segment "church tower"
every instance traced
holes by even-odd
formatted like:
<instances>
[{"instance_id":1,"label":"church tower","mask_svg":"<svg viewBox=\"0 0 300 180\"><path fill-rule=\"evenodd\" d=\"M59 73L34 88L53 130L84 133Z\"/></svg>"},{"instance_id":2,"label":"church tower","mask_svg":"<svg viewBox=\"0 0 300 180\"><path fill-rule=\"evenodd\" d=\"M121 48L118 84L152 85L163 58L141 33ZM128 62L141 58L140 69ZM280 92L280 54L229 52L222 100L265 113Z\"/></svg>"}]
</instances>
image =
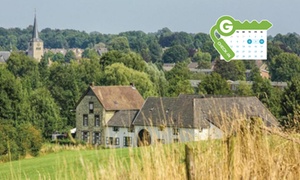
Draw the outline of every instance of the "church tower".
<instances>
[{"instance_id":1,"label":"church tower","mask_svg":"<svg viewBox=\"0 0 300 180\"><path fill-rule=\"evenodd\" d=\"M29 43L28 51L28 55L31 57L32 57L38 61L39 63L44 53L44 48L43 41L39 38L38 33L36 17L36 14L34 18L34 22L33 29L32 38Z\"/></svg>"}]
</instances>

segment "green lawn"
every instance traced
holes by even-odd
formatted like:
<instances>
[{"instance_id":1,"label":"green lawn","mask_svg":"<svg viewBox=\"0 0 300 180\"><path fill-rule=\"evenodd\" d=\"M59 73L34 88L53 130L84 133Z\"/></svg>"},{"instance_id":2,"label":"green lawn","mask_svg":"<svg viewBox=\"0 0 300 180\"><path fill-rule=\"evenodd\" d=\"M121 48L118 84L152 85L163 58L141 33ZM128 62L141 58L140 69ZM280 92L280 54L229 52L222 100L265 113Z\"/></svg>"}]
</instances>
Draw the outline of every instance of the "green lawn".
<instances>
[{"instance_id":1,"label":"green lawn","mask_svg":"<svg viewBox=\"0 0 300 180\"><path fill-rule=\"evenodd\" d=\"M80 177L87 177L88 170L84 168L92 169L96 169L105 166L109 165L110 158L117 158L122 161L123 161L125 165L129 158L129 149L123 148L124 149L119 149L111 150L113 149L90 150L62 151L57 153L53 153L35 158L19 160L0 164L0 179L61 179L68 179L72 177L79 177L75 179L81 179Z\"/></svg>"}]
</instances>

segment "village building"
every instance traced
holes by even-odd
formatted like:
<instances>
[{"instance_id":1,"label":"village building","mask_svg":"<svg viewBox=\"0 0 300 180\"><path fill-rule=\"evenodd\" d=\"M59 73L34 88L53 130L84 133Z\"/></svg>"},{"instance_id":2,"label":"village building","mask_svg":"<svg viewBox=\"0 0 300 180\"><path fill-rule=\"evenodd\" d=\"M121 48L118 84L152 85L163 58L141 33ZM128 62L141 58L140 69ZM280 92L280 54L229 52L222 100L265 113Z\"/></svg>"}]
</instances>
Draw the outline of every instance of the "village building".
<instances>
[{"instance_id":1,"label":"village building","mask_svg":"<svg viewBox=\"0 0 300 180\"><path fill-rule=\"evenodd\" d=\"M32 57L38 61L39 63L44 53L44 46L43 42L39 37L39 35L37 25L36 14L34 18L34 23L33 28L32 37L28 45L28 56Z\"/></svg>"},{"instance_id":2,"label":"village building","mask_svg":"<svg viewBox=\"0 0 300 180\"><path fill-rule=\"evenodd\" d=\"M76 109L76 139L92 144L115 148L132 147L162 143L184 142L205 140L212 139L219 139L223 137L224 133L233 121L248 119L252 117L258 117L262 119L266 126L272 126L276 127L278 124L276 119L260 101L255 97L217 97L211 96L207 97L200 95L186 95L182 94L177 97L172 98L168 97L148 97L145 101L134 87L130 86L90 86L78 102Z\"/></svg>"},{"instance_id":3,"label":"village building","mask_svg":"<svg viewBox=\"0 0 300 180\"><path fill-rule=\"evenodd\" d=\"M9 51L0 51L0 63L6 63L6 62L10 56L11 52Z\"/></svg>"},{"instance_id":4,"label":"village building","mask_svg":"<svg viewBox=\"0 0 300 180\"><path fill-rule=\"evenodd\" d=\"M127 121L133 118L137 112L141 109L144 102L143 98L134 86L95 86L91 85L78 102L76 109L76 138L81 141L84 141L91 144L102 145L110 147L121 147L121 145L126 144L122 138L133 137L133 132L131 129L131 122ZM126 114L128 118L127 120Z\"/></svg>"}]
</instances>

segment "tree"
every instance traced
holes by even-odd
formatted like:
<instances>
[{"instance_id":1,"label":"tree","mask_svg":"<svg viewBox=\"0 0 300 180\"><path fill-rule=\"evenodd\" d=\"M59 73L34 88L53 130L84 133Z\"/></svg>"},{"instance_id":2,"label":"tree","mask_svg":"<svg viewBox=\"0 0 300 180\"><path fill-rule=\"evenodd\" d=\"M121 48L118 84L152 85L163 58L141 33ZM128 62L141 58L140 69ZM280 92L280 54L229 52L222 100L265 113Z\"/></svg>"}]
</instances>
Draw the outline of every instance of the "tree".
<instances>
[{"instance_id":1,"label":"tree","mask_svg":"<svg viewBox=\"0 0 300 180\"><path fill-rule=\"evenodd\" d=\"M104 70L106 66L112 65L114 63L119 62L119 60L123 55L123 53L119 51L115 50L110 50L112 51L109 51L103 55L101 56L100 61L101 66L102 70Z\"/></svg>"},{"instance_id":2,"label":"tree","mask_svg":"<svg viewBox=\"0 0 300 180\"><path fill-rule=\"evenodd\" d=\"M0 90L0 119L3 120L17 120L20 115L21 111L21 104L23 100L23 94L20 79L16 79L13 74L9 71L3 66L0 66L0 85L1 83Z\"/></svg>"},{"instance_id":3,"label":"tree","mask_svg":"<svg viewBox=\"0 0 300 180\"><path fill-rule=\"evenodd\" d=\"M95 59L99 59L100 57L98 53L93 49L85 49L83 53L82 54L82 58Z\"/></svg>"},{"instance_id":4,"label":"tree","mask_svg":"<svg viewBox=\"0 0 300 180\"><path fill-rule=\"evenodd\" d=\"M123 36L118 36L114 38L108 43L108 50L116 50L124 52L126 52L130 51L129 43L127 38Z\"/></svg>"},{"instance_id":5,"label":"tree","mask_svg":"<svg viewBox=\"0 0 300 180\"><path fill-rule=\"evenodd\" d=\"M130 52L126 53L118 51L108 51L110 52L106 53L101 57L100 62L102 66L102 68L104 68L109 65L111 65L115 63L122 63L127 67L140 71L144 71L146 67L146 63L140 55L134 52Z\"/></svg>"},{"instance_id":6,"label":"tree","mask_svg":"<svg viewBox=\"0 0 300 180\"><path fill-rule=\"evenodd\" d=\"M195 62L198 62L198 68L203 69L210 69L211 67L211 55L209 53L205 52L201 52L201 50L197 50L199 51L195 53L192 60Z\"/></svg>"},{"instance_id":7,"label":"tree","mask_svg":"<svg viewBox=\"0 0 300 180\"><path fill-rule=\"evenodd\" d=\"M243 62L238 60L227 62L223 60L217 60L215 64L214 69L215 72L220 74L224 79L229 80L235 81L238 80L245 80L245 72L246 70Z\"/></svg>"},{"instance_id":8,"label":"tree","mask_svg":"<svg viewBox=\"0 0 300 180\"><path fill-rule=\"evenodd\" d=\"M163 71L158 69L156 65L151 63L149 63L148 65L147 63L146 71L145 71L149 76L149 77L152 82L154 87L158 93L158 95L162 97L166 95L167 91L168 83L165 77L165 75Z\"/></svg>"},{"instance_id":9,"label":"tree","mask_svg":"<svg viewBox=\"0 0 300 180\"><path fill-rule=\"evenodd\" d=\"M207 41L211 41L211 39L209 35L204 33L199 33L195 35L194 38L194 44L195 48L201 49L204 45L204 43L209 42Z\"/></svg>"},{"instance_id":10,"label":"tree","mask_svg":"<svg viewBox=\"0 0 300 180\"><path fill-rule=\"evenodd\" d=\"M76 56L74 52L70 50L68 51L66 52L68 53L66 53L64 58L66 63L70 63L72 59L73 60L76 60Z\"/></svg>"},{"instance_id":11,"label":"tree","mask_svg":"<svg viewBox=\"0 0 300 180\"><path fill-rule=\"evenodd\" d=\"M148 97L149 96L155 96L158 94L149 77L146 73L142 72L126 67L124 64L120 63L115 63L111 65L106 67L104 75L105 79L106 85L128 85L131 83L135 84L134 85L144 98Z\"/></svg>"},{"instance_id":12,"label":"tree","mask_svg":"<svg viewBox=\"0 0 300 180\"><path fill-rule=\"evenodd\" d=\"M28 120L42 131L42 133L45 138L49 138L49 137L53 132L61 130L64 124L63 123L60 117L60 110L59 108L52 97L49 91L45 88L40 88L36 90L30 95L29 99L30 108L31 112L28 112L29 114Z\"/></svg>"},{"instance_id":13,"label":"tree","mask_svg":"<svg viewBox=\"0 0 300 180\"><path fill-rule=\"evenodd\" d=\"M251 96L253 95L253 91L252 90L251 85L248 84L244 81L240 81L236 91L235 90L235 94L239 95L240 96Z\"/></svg>"},{"instance_id":14,"label":"tree","mask_svg":"<svg viewBox=\"0 0 300 180\"><path fill-rule=\"evenodd\" d=\"M277 117L279 117L280 105L281 91L277 90L279 89L274 89L271 84L270 80L263 78L260 76L255 76L253 81L252 88L254 95L256 95L261 102L266 105L271 112Z\"/></svg>"},{"instance_id":15,"label":"tree","mask_svg":"<svg viewBox=\"0 0 300 180\"><path fill-rule=\"evenodd\" d=\"M171 47L165 51L162 58L164 63L174 63L181 62L187 59L188 57L188 52L183 46L179 45L176 45Z\"/></svg>"},{"instance_id":16,"label":"tree","mask_svg":"<svg viewBox=\"0 0 300 180\"><path fill-rule=\"evenodd\" d=\"M280 120L281 125L285 128L288 129L293 129L299 132L300 132L300 78L298 77L294 77L288 84L287 88L284 90L280 104L282 108L280 115L284 117Z\"/></svg>"},{"instance_id":17,"label":"tree","mask_svg":"<svg viewBox=\"0 0 300 180\"><path fill-rule=\"evenodd\" d=\"M17 128L18 132L18 136L19 142L18 142L21 153L23 155L29 154L33 156L37 156L38 155L43 143L43 140L41 131L37 129L32 125L29 123L25 123L23 124L22 124Z\"/></svg>"},{"instance_id":18,"label":"tree","mask_svg":"<svg viewBox=\"0 0 300 180\"><path fill-rule=\"evenodd\" d=\"M17 135L18 134L15 128L11 124L7 123L0 123L0 140L1 138L0 145L0 161L4 161L4 162L18 159L20 155L18 144L16 141L18 140Z\"/></svg>"},{"instance_id":19,"label":"tree","mask_svg":"<svg viewBox=\"0 0 300 180\"><path fill-rule=\"evenodd\" d=\"M77 62L72 62L67 65L65 64L53 63L51 67L50 66L49 84L48 86L52 96L55 100L55 102L59 105L61 109L60 113L64 123L66 125L74 127L75 125L74 119L76 115L72 112L78 100L83 92L88 86L81 83L82 82L78 75L76 67Z\"/></svg>"},{"instance_id":20,"label":"tree","mask_svg":"<svg viewBox=\"0 0 300 180\"><path fill-rule=\"evenodd\" d=\"M272 81L290 81L292 77L299 75L300 69L300 57L295 54L287 53L281 53L273 58L271 62L269 67Z\"/></svg>"},{"instance_id":21,"label":"tree","mask_svg":"<svg viewBox=\"0 0 300 180\"><path fill-rule=\"evenodd\" d=\"M272 59L277 55L278 55L284 52L280 47L280 44L277 42L268 42L267 47L267 60L268 64L270 64Z\"/></svg>"},{"instance_id":22,"label":"tree","mask_svg":"<svg viewBox=\"0 0 300 180\"><path fill-rule=\"evenodd\" d=\"M162 57L162 48L157 41L158 40L152 40L148 43L150 54L151 60L153 63L161 61Z\"/></svg>"},{"instance_id":23,"label":"tree","mask_svg":"<svg viewBox=\"0 0 300 180\"><path fill-rule=\"evenodd\" d=\"M229 86L225 79L224 79L217 73L213 72L211 75L207 75L199 85L199 93L203 94L220 95L230 95L231 93L230 87Z\"/></svg>"},{"instance_id":24,"label":"tree","mask_svg":"<svg viewBox=\"0 0 300 180\"><path fill-rule=\"evenodd\" d=\"M204 43L203 44L202 49L201 47L202 52L207 52L212 56L212 60L214 60L220 57L220 56L217 50L214 48L213 43L212 41L207 41Z\"/></svg>"},{"instance_id":25,"label":"tree","mask_svg":"<svg viewBox=\"0 0 300 180\"><path fill-rule=\"evenodd\" d=\"M61 63L65 62L65 58L63 54L61 53L58 53L54 54L51 60L54 62L58 62Z\"/></svg>"},{"instance_id":26,"label":"tree","mask_svg":"<svg viewBox=\"0 0 300 180\"><path fill-rule=\"evenodd\" d=\"M188 68L186 63L182 62L178 63L177 63L174 68L166 73L166 77L169 83L168 92L168 96L177 96L181 93L190 94L194 94L194 90L191 85L189 81L190 77L190 72Z\"/></svg>"}]
</instances>

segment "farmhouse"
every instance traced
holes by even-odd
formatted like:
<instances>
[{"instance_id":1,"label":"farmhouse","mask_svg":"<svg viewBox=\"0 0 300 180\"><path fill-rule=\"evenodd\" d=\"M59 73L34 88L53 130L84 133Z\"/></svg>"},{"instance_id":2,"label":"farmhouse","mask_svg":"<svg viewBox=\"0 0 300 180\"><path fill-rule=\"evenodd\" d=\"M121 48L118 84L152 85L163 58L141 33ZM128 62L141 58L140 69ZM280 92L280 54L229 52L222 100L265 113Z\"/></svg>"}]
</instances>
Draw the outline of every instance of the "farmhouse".
<instances>
[{"instance_id":1,"label":"farmhouse","mask_svg":"<svg viewBox=\"0 0 300 180\"><path fill-rule=\"evenodd\" d=\"M232 121L241 120L246 118L257 117L261 118L267 126L277 126L277 120L259 100L255 97L205 97L201 95L186 95L182 94L177 97L148 97L145 101L134 87L128 86L91 86L78 103L76 110L76 121L77 131L76 138L94 144L100 144L109 147L119 148L121 147L138 146L162 143L183 142L222 138L224 131L230 129Z\"/></svg>"},{"instance_id":2,"label":"farmhouse","mask_svg":"<svg viewBox=\"0 0 300 180\"><path fill-rule=\"evenodd\" d=\"M85 141L92 144L110 146L115 147L119 147L124 144L122 137L133 137L133 133L130 125L127 121L126 114L128 117L135 116L136 111L140 110L144 102L144 100L135 87L129 86L95 86L91 85L83 95L79 101L76 107L76 137L78 140ZM118 128L121 123L123 128Z\"/></svg>"}]
</instances>

